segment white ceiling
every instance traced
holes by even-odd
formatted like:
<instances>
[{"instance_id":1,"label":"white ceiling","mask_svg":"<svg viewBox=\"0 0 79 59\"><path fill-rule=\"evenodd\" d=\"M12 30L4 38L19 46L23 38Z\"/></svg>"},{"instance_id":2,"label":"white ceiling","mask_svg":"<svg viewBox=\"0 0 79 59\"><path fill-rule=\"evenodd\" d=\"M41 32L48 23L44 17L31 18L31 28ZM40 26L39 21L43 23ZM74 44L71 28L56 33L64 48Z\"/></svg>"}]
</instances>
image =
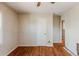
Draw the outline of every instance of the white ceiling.
<instances>
[{"instance_id":1,"label":"white ceiling","mask_svg":"<svg viewBox=\"0 0 79 59\"><path fill-rule=\"evenodd\" d=\"M58 14L62 13L70 8L75 4L77 3L74 2L57 2L54 4L49 3L51 2L41 2L41 3L40 7L37 7L37 2L6 2L6 4L7 4L13 8L18 12L23 13L53 13Z\"/></svg>"}]
</instances>

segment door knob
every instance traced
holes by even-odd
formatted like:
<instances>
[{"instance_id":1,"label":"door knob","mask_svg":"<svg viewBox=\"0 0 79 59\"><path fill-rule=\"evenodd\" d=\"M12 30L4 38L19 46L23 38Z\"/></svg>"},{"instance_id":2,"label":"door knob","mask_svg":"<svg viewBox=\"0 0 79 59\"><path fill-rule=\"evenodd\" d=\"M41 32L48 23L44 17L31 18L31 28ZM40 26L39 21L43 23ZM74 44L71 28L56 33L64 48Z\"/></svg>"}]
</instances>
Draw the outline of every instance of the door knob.
<instances>
[{"instance_id":1,"label":"door knob","mask_svg":"<svg viewBox=\"0 0 79 59\"><path fill-rule=\"evenodd\" d=\"M44 35L47 35L47 33L44 33Z\"/></svg>"}]
</instances>

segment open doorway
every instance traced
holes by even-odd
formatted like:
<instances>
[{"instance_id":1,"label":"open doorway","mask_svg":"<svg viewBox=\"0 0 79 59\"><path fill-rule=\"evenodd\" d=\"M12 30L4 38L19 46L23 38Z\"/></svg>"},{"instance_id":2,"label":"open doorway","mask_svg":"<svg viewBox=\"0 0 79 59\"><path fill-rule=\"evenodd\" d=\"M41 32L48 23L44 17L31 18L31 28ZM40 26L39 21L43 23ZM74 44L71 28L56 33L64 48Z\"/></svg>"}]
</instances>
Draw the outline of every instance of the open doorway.
<instances>
[{"instance_id":1,"label":"open doorway","mask_svg":"<svg viewBox=\"0 0 79 59\"><path fill-rule=\"evenodd\" d=\"M64 20L61 20L62 26L62 42L65 47L65 33L64 24Z\"/></svg>"},{"instance_id":2,"label":"open doorway","mask_svg":"<svg viewBox=\"0 0 79 59\"><path fill-rule=\"evenodd\" d=\"M61 20L61 16L59 15L54 15L53 18L53 41L54 45L59 45L57 46L61 45L59 46L65 46L65 31L63 25L64 27L64 22L65 21Z\"/></svg>"}]
</instances>

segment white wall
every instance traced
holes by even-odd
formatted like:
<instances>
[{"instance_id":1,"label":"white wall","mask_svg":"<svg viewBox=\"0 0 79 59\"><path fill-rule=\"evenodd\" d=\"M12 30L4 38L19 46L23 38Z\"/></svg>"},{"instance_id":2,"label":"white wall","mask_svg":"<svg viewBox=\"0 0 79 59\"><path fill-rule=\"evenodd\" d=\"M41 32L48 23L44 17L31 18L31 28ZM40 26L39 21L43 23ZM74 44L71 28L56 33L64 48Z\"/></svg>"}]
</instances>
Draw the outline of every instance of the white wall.
<instances>
[{"instance_id":1,"label":"white wall","mask_svg":"<svg viewBox=\"0 0 79 59\"><path fill-rule=\"evenodd\" d=\"M49 45L50 46L50 45L53 45L53 15L52 14L42 14L42 13L41 14L40 13L39 14L36 14L36 13L35 14L33 13L33 14L21 14L19 15L19 20L20 20L19 25L20 27L19 27L19 33L20 35L19 35L19 39L20 40L19 43L20 45L22 45L22 46L36 46L36 45L40 45L38 44L40 37L38 38L38 36L40 36L41 34L46 33L47 38L42 40L42 41L45 40L45 41L43 42L44 43L46 42L46 45ZM43 33L40 33L40 34L36 34L39 33L39 29L41 30L41 27L42 27L41 23L40 23L41 27L39 28L38 24L39 20L43 22L44 19L46 19L45 22L48 22L45 25L47 27L46 32L45 31ZM51 42L50 44L48 42L50 40ZM42 44L41 42L40 44ZM43 35L43 36L45 36ZM45 28L45 27L44 27ZM38 29L39 28L39 29Z\"/></svg>"},{"instance_id":2,"label":"white wall","mask_svg":"<svg viewBox=\"0 0 79 59\"><path fill-rule=\"evenodd\" d=\"M61 26L60 21L61 20L59 15L54 15L53 18L53 43L61 43L61 39L62 40L60 36L61 35L60 31L62 31L60 28L60 24Z\"/></svg>"},{"instance_id":3,"label":"white wall","mask_svg":"<svg viewBox=\"0 0 79 59\"><path fill-rule=\"evenodd\" d=\"M17 28L18 28L17 25L18 25L17 20L17 14L11 9L2 3L0 3L0 13L2 13L2 34L0 35L4 35L2 37L2 44L0 46L0 55L6 55L13 49L17 46L17 38L18 40L17 35L17 31L18 33Z\"/></svg>"},{"instance_id":4,"label":"white wall","mask_svg":"<svg viewBox=\"0 0 79 59\"><path fill-rule=\"evenodd\" d=\"M65 22L64 26L65 30L65 41L66 47L70 50L75 54L77 55L77 46L76 46L78 42L79 44L79 4L78 4L76 5L72 8L66 12L62 15L62 20L65 20L64 24Z\"/></svg>"},{"instance_id":5,"label":"white wall","mask_svg":"<svg viewBox=\"0 0 79 59\"><path fill-rule=\"evenodd\" d=\"M2 13L0 11L0 48L2 44Z\"/></svg>"}]
</instances>

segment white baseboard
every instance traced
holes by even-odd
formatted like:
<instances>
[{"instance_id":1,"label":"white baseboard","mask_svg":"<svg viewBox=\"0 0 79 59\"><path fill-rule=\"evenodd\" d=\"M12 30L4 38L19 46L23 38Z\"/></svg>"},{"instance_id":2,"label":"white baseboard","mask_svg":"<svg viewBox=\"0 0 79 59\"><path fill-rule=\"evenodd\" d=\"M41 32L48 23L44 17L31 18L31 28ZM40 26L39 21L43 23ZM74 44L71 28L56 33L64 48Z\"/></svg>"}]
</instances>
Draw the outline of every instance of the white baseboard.
<instances>
[{"instance_id":1,"label":"white baseboard","mask_svg":"<svg viewBox=\"0 0 79 59\"><path fill-rule=\"evenodd\" d=\"M64 47L62 47L72 55L70 56L78 56L76 55L69 50L68 48Z\"/></svg>"},{"instance_id":2,"label":"white baseboard","mask_svg":"<svg viewBox=\"0 0 79 59\"><path fill-rule=\"evenodd\" d=\"M18 45L21 46L45 46L52 47L54 45Z\"/></svg>"},{"instance_id":3,"label":"white baseboard","mask_svg":"<svg viewBox=\"0 0 79 59\"><path fill-rule=\"evenodd\" d=\"M19 46L16 46L6 54L4 55L7 56L14 50Z\"/></svg>"}]
</instances>

